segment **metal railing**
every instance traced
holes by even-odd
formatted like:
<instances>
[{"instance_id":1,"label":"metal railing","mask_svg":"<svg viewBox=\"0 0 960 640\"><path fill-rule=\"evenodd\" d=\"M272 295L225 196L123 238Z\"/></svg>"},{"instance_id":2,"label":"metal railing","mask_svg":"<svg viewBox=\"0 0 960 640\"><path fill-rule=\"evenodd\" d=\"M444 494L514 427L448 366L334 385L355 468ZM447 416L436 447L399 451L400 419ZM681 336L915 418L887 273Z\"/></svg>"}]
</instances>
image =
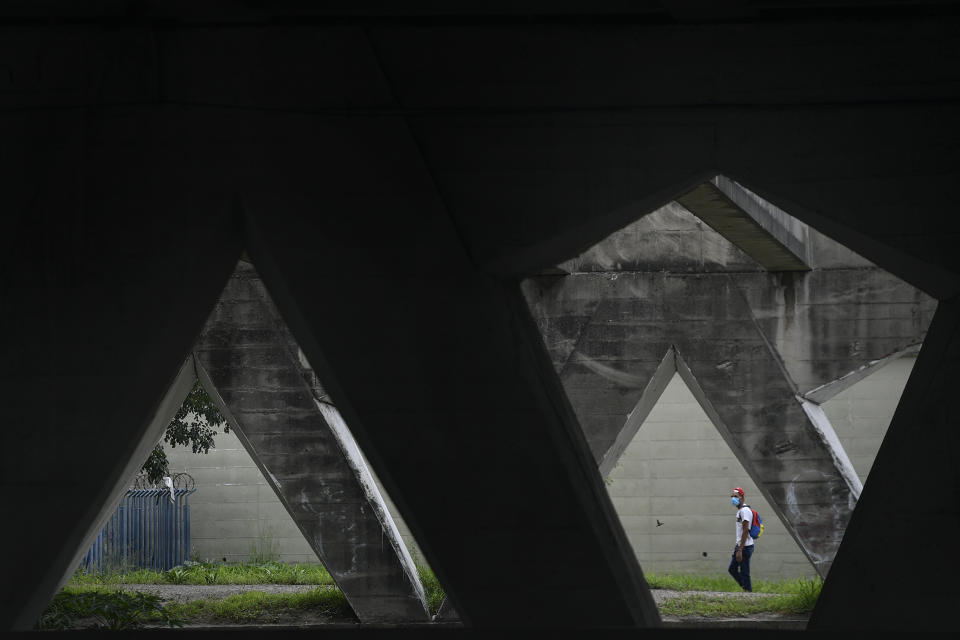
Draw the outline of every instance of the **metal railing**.
<instances>
[{"instance_id":1,"label":"metal railing","mask_svg":"<svg viewBox=\"0 0 960 640\"><path fill-rule=\"evenodd\" d=\"M100 532L79 566L88 573L98 573L112 569L150 569L166 571L190 559L190 510L188 498L196 490L192 488L174 488L129 489L117 509Z\"/></svg>"}]
</instances>

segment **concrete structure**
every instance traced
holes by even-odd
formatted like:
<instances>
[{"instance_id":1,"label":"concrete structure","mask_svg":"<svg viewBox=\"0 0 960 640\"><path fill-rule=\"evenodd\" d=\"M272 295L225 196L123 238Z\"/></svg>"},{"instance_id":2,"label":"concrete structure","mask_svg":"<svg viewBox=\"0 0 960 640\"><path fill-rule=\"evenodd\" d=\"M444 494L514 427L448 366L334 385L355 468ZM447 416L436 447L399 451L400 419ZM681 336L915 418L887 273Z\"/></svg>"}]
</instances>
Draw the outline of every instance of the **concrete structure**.
<instances>
[{"instance_id":1,"label":"concrete structure","mask_svg":"<svg viewBox=\"0 0 960 640\"><path fill-rule=\"evenodd\" d=\"M197 371L203 385L233 426L238 437L362 622L426 622L428 613L423 587L411 557L349 430L321 387L251 264L240 261L194 347Z\"/></svg>"},{"instance_id":2,"label":"concrete structure","mask_svg":"<svg viewBox=\"0 0 960 640\"><path fill-rule=\"evenodd\" d=\"M355 2L346 8L299 2L79 3L4 3L0 105L2 229L0 236L1 488L19 527L3 529L0 545L20 552L9 559L0 593L0 628L29 628L89 542L138 448L159 436L153 429L188 354L243 250L247 251L285 320L468 626L658 626L659 616L577 421L519 289L520 280L578 255L608 235L719 174L732 179L939 301L934 320L836 555L811 627L937 628L950 624L959 589L939 579L959 572L955 400L960 379L960 218L953 215L960 143L958 2L928 4L751 2L729 8L712 3L583 3L574 15L538 2L487 3L481 8L427 8ZM915 525L900 516L905 500L931 531L909 583L885 563L916 540ZM914 491L916 460L925 460L926 491ZM504 564L525 580L503 581Z\"/></svg>"},{"instance_id":3,"label":"concrete structure","mask_svg":"<svg viewBox=\"0 0 960 640\"><path fill-rule=\"evenodd\" d=\"M755 573L765 578L813 577L817 573L759 492L751 487L748 476L679 376L674 377L608 476L607 491L640 565L647 571L713 573L723 569L730 544L728 503L709 494L714 488L746 483L750 503L767 518L761 556L755 562ZM201 456L181 447L165 447L172 471L189 473L196 479L198 491L191 496L192 550L200 559L246 562L253 554L274 555L283 562L320 562L303 535L236 436L228 433L217 435L215 448ZM894 361L821 405L863 484L866 479L916 358L908 355ZM415 560L424 561L417 543L378 481L381 493L405 544Z\"/></svg>"},{"instance_id":4,"label":"concrete structure","mask_svg":"<svg viewBox=\"0 0 960 640\"><path fill-rule=\"evenodd\" d=\"M714 179L694 194L721 184L729 197L688 199L702 212L721 207L726 220L734 219L735 201L756 203L753 208L767 214L764 234L729 234L770 263L789 264L784 247L772 238L792 238L790 255L804 255L803 270L774 275L677 204L666 206L605 239L580 256L558 266L565 275L549 275L525 281L525 293L559 375L602 473L606 477L635 435L675 373L681 376L763 495L821 575L826 576L863 486L818 402L834 394L875 365L919 347L937 302L726 179ZM758 215L741 210L740 218L752 221Z\"/></svg>"}]
</instances>

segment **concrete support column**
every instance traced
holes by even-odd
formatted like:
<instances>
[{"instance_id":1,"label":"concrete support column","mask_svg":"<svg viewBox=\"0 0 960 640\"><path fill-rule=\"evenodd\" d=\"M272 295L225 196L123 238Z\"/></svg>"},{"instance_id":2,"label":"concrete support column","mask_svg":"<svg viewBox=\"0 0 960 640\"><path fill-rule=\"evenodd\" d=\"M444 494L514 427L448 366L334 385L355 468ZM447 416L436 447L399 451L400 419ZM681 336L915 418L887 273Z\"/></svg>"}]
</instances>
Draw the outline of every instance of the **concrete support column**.
<instances>
[{"instance_id":1,"label":"concrete support column","mask_svg":"<svg viewBox=\"0 0 960 640\"><path fill-rule=\"evenodd\" d=\"M960 590L954 577L960 573L960 558L955 551L960 535L960 478L956 459L960 453L960 436L957 397L960 374L960 298L941 301L897 409L870 472L870 477L838 550L830 578L826 582L808 627L815 630L869 628L885 630L938 631L956 627L956 606L960 599Z\"/></svg>"},{"instance_id":2,"label":"concrete support column","mask_svg":"<svg viewBox=\"0 0 960 640\"><path fill-rule=\"evenodd\" d=\"M387 118L358 130L338 122L337 134L322 144L323 171L311 172L310 199L292 191L246 194L243 204L249 215L248 252L281 312L416 538L464 623L471 626L657 626L658 612L536 332L515 281L504 282L484 274L469 260L453 225L436 198L404 124ZM371 211L390 211L376 226L366 222ZM370 153L372 140L391 149L391 153ZM318 219L318 206L330 214Z\"/></svg>"},{"instance_id":3,"label":"concrete support column","mask_svg":"<svg viewBox=\"0 0 960 640\"><path fill-rule=\"evenodd\" d=\"M429 620L424 592L411 558L350 433L333 405L318 401L323 394L309 368L298 356L297 346L252 266L241 261L203 330L194 350L202 383L221 402L239 438L346 597L361 622L423 622Z\"/></svg>"}]
</instances>

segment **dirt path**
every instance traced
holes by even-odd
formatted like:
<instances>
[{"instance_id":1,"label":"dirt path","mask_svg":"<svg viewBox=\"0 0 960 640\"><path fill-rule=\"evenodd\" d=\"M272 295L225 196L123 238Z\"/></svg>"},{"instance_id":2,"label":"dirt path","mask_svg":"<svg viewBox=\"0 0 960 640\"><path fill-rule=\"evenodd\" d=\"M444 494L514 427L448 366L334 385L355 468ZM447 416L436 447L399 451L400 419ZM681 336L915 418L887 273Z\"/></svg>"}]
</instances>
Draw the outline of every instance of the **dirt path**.
<instances>
[{"instance_id":1,"label":"dirt path","mask_svg":"<svg viewBox=\"0 0 960 640\"><path fill-rule=\"evenodd\" d=\"M126 584L117 586L124 591L137 591L157 595L166 603L182 603L199 599L220 599L246 592L253 591L275 594L288 593L301 593L314 590L319 587L334 589L332 586L312 585L256 584L250 585L184 585L162 584Z\"/></svg>"}]
</instances>

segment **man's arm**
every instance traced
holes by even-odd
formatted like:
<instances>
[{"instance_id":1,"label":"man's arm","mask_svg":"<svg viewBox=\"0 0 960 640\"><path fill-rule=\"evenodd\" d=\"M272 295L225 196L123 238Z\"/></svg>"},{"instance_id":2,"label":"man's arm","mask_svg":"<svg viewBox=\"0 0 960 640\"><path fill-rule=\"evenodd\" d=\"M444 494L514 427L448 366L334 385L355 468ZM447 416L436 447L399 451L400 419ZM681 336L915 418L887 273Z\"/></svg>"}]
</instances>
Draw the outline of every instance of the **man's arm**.
<instances>
[{"instance_id":1,"label":"man's arm","mask_svg":"<svg viewBox=\"0 0 960 640\"><path fill-rule=\"evenodd\" d=\"M736 550L736 557L738 562L742 560L742 549L745 547L751 524L751 520L743 519L742 522L742 532L740 542Z\"/></svg>"}]
</instances>

